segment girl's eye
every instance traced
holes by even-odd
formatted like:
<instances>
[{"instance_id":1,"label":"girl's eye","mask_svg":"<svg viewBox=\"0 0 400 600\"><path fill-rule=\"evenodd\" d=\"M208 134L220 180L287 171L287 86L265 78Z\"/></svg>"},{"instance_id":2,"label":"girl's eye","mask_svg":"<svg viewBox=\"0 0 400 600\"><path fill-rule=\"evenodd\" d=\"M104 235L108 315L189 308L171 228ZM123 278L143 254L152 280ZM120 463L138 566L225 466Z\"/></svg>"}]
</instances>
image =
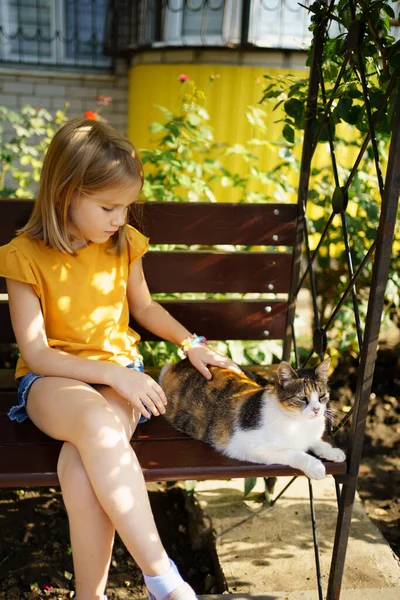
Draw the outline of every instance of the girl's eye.
<instances>
[{"instance_id":1,"label":"girl's eye","mask_svg":"<svg viewBox=\"0 0 400 600\"><path fill-rule=\"evenodd\" d=\"M104 211L108 212L112 212L113 210L113 208L103 207L102 207Z\"/></svg>"}]
</instances>

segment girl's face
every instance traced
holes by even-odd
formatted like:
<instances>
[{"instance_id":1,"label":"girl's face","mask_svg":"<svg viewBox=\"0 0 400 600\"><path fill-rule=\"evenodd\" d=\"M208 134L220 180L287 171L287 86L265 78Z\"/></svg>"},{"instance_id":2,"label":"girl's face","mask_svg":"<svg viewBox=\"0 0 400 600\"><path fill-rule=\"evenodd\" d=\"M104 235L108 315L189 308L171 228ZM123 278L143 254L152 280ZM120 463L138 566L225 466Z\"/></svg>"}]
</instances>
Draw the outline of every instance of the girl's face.
<instances>
[{"instance_id":1,"label":"girl's face","mask_svg":"<svg viewBox=\"0 0 400 600\"><path fill-rule=\"evenodd\" d=\"M89 196L85 196L76 194L71 202L69 214L68 231L72 238L72 246L76 249L85 245L89 242L100 243L104 243L122 226L126 223L126 218L128 206L136 200L141 188L139 181L137 185L127 190L115 189L111 189L95 193Z\"/></svg>"}]
</instances>

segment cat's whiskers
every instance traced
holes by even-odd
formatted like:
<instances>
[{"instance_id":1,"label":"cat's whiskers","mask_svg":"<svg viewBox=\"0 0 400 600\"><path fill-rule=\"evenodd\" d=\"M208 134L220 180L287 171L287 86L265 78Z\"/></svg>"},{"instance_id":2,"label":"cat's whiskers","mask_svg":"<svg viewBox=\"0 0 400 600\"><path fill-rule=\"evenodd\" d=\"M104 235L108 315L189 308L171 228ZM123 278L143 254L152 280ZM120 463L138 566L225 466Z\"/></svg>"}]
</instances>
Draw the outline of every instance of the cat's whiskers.
<instances>
[{"instance_id":1,"label":"cat's whiskers","mask_svg":"<svg viewBox=\"0 0 400 600\"><path fill-rule=\"evenodd\" d=\"M342 411L333 411L331 410L333 409L329 408L325 410L325 416L327 421L333 425L337 425L341 423L342 419L346 413ZM342 414L335 414L336 412Z\"/></svg>"},{"instance_id":2,"label":"cat's whiskers","mask_svg":"<svg viewBox=\"0 0 400 600\"><path fill-rule=\"evenodd\" d=\"M341 421L342 420L341 415L336 414L333 412L331 408L327 408L325 412L325 416L326 420L333 425L338 425Z\"/></svg>"}]
</instances>

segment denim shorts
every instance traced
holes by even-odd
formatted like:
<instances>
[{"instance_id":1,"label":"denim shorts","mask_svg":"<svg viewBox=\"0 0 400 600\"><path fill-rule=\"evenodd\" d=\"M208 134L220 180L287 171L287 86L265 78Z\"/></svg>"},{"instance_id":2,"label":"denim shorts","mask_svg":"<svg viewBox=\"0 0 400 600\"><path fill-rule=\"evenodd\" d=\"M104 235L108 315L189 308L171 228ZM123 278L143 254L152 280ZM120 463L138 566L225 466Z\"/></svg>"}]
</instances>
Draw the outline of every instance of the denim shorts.
<instances>
[{"instance_id":1,"label":"denim shorts","mask_svg":"<svg viewBox=\"0 0 400 600\"><path fill-rule=\"evenodd\" d=\"M29 419L26 409L27 399L30 388L35 381L43 376L38 375L30 371L19 380L18 391L18 404L10 409L8 416L12 421L16 421L19 423ZM127 368L133 369L144 373L144 364L141 356L136 358L133 362L127 365ZM144 417L142 414L139 421L139 424L147 421L152 417Z\"/></svg>"}]
</instances>

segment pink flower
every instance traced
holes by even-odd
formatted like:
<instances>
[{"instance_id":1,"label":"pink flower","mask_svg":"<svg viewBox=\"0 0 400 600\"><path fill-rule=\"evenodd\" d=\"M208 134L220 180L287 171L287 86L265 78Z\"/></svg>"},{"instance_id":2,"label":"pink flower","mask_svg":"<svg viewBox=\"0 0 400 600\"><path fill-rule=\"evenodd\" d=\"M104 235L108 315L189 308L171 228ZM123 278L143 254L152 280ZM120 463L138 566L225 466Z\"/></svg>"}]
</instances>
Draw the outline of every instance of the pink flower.
<instances>
[{"instance_id":1,"label":"pink flower","mask_svg":"<svg viewBox=\"0 0 400 600\"><path fill-rule=\"evenodd\" d=\"M107 106L111 101L112 103L112 98L111 96L107 96L99 95L97 96L96 97L97 102L98 100L99 105Z\"/></svg>"},{"instance_id":2,"label":"pink flower","mask_svg":"<svg viewBox=\"0 0 400 600\"><path fill-rule=\"evenodd\" d=\"M185 82L189 80L189 77L185 74L181 73L178 77L178 80L181 82Z\"/></svg>"},{"instance_id":3,"label":"pink flower","mask_svg":"<svg viewBox=\"0 0 400 600\"><path fill-rule=\"evenodd\" d=\"M97 120L98 117L96 112L92 110L89 110L84 113L84 117L87 119L93 120Z\"/></svg>"}]
</instances>

